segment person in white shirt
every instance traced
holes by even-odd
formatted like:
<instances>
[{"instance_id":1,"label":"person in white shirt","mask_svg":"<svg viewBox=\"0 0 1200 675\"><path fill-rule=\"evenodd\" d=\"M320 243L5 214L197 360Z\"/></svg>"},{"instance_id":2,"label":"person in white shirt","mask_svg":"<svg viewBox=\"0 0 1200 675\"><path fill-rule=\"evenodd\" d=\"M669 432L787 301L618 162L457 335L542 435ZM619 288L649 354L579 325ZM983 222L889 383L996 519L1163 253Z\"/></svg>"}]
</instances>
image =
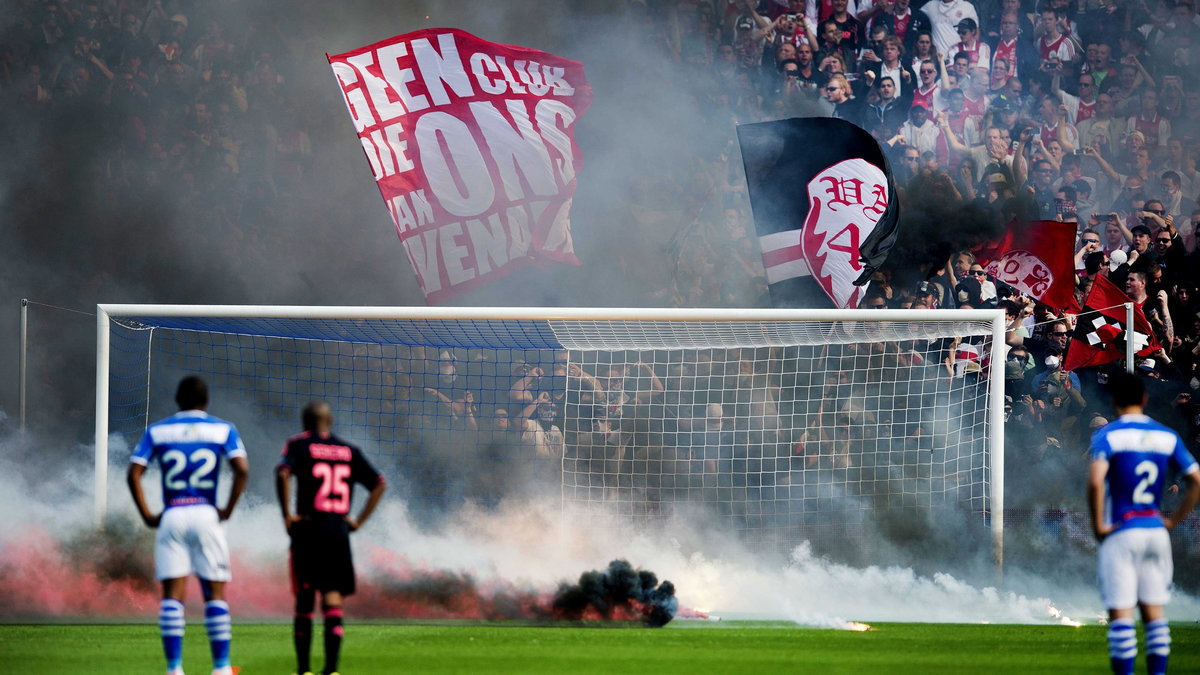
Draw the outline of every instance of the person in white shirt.
<instances>
[{"instance_id":1,"label":"person in white shirt","mask_svg":"<svg viewBox=\"0 0 1200 675\"><path fill-rule=\"evenodd\" d=\"M969 17L961 20L955 27L960 41L950 47L949 55L953 56L959 53L967 53L969 61L969 67L981 66L985 68L990 68L991 58L991 51L990 46L980 40L978 26L975 20Z\"/></svg>"},{"instance_id":2,"label":"person in white shirt","mask_svg":"<svg viewBox=\"0 0 1200 675\"><path fill-rule=\"evenodd\" d=\"M1072 39L1061 31L1060 17L1054 9L1043 9L1039 14L1039 20L1038 29L1041 35L1036 42L1043 64L1043 68L1052 74L1057 70L1065 71L1071 65L1080 60L1080 53ZM1052 69L1046 64L1061 66L1057 69Z\"/></svg>"},{"instance_id":3,"label":"person in white shirt","mask_svg":"<svg viewBox=\"0 0 1200 675\"><path fill-rule=\"evenodd\" d=\"M914 105L910 111L910 120L901 126L899 133L903 138L906 146L918 149L922 153L931 152L937 157L939 164L946 165L948 157L948 148L946 140L938 126L929 120L929 111L921 105Z\"/></svg>"},{"instance_id":4,"label":"person in white shirt","mask_svg":"<svg viewBox=\"0 0 1200 675\"><path fill-rule=\"evenodd\" d=\"M941 53L943 58L951 58L954 53L951 48L959 39L957 31L957 27L962 20L970 18L978 25L979 17L973 4L967 0L931 0L920 9L930 18L933 29L933 39L936 49Z\"/></svg>"}]
</instances>

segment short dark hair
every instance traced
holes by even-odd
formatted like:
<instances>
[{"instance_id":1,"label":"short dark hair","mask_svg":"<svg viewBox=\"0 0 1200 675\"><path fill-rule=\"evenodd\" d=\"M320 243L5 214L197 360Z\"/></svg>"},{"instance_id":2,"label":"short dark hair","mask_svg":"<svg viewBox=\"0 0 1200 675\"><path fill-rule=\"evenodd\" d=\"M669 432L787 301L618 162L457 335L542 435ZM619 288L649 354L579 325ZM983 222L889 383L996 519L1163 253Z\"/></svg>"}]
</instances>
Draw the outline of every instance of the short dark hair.
<instances>
[{"instance_id":1,"label":"short dark hair","mask_svg":"<svg viewBox=\"0 0 1200 675\"><path fill-rule=\"evenodd\" d=\"M306 431L313 432L317 431L320 421L329 416L329 406L324 401L314 400L308 403L302 411L302 428Z\"/></svg>"},{"instance_id":2,"label":"short dark hair","mask_svg":"<svg viewBox=\"0 0 1200 675\"><path fill-rule=\"evenodd\" d=\"M175 396L175 400L180 410L186 410L201 409L207 406L208 400L208 388L204 380L198 376L193 375L183 378L179 383Z\"/></svg>"},{"instance_id":3,"label":"short dark hair","mask_svg":"<svg viewBox=\"0 0 1200 675\"><path fill-rule=\"evenodd\" d=\"M1114 407L1124 408L1124 407L1144 405L1146 398L1146 392L1143 380L1136 375L1125 372L1121 372L1110 376L1108 383L1109 391Z\"/></svg>"}]
</instances>

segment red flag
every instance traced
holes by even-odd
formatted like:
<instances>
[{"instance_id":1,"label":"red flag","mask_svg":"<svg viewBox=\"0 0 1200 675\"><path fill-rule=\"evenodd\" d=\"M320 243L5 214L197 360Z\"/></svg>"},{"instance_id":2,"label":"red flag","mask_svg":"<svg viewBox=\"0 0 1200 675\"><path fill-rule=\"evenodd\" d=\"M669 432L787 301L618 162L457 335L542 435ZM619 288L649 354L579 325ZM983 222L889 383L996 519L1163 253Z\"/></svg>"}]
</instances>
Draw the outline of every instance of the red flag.
<instances>
[{"instance_id":1,"label":"red flag","mask_svg":"<svg viewBox=\"0 0 1200 675\"><path fill-rule=\"evenodd\" d=\"M574 253L568 218L582 157L572 137L575 122L589 107L593 93L580 63L524 47L487 42L459 29L440 28L419 30L338 55L327 55L376 181L428 303L438 303L495 280L525 266L545 261L580 264Z\"/></svg>"},{"instance_id":2,"label":"red flag","mask_svg":"<svg viewBox=\"0 0 1200 675\"><path fill-rule=\"evenodd\" d=\"M1123 358L1125 354L1126 310L1122 303L1132 302L1131 298L1104 276L1097 276L1080 314L1063 363L1064 370L1071 370L1082 367L1100 365ZM1147 356L1161 349L1161 345L1154 334L1140 306L1135 305L1133 337L1136 355Z\"/></svg>"},{"instance_id":3,"label":"red flag","mask_svg":"<svg viewBox=\"0 0 1200 675\"><path fill-rule=\"evenodd\" d=\"M1036 221L1024 226L1016 225L1010 226L1002 240L993 247L976 250L976 258L991 276L1015 288L1021 293L1033 298L1054 309L1078 313L1079 307L1074 295L1075 280L1074 267L1075 224L1052 221Z\"/></svg>"}]
</instances>

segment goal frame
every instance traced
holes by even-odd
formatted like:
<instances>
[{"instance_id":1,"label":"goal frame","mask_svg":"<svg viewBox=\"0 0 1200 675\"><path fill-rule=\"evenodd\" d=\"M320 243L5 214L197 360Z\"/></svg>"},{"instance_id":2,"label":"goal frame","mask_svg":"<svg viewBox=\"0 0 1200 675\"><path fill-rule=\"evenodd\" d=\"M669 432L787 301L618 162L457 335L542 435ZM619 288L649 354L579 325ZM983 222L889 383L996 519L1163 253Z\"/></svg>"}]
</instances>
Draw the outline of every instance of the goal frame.
<instances>
[{"instance_id":1,"label":"goal frame","mask_svg":"<svg viewBox=\"0 0 1200 675\"><path fill-rule=\"evenodd\" d=\"M107 512L110 351L110 324L113 318L145 316L167 317L255 318L365 320L377 319L490 320L703 321L852 321L859 322L972 321L991 322L991 364L1003 364L1005 356L1005 312L999 309L940 310L868 309L753 309L653 308L600 308L353 306L253 305L118 304L97 304L95 444L94 460L95 480L95 523L101 528ZM1003 368L991 367L988 380L989 471L990 481L987 501L995 560L1000 570L1003 562L1004 498L1004 467Z\"/></svg>"}]
</instances>

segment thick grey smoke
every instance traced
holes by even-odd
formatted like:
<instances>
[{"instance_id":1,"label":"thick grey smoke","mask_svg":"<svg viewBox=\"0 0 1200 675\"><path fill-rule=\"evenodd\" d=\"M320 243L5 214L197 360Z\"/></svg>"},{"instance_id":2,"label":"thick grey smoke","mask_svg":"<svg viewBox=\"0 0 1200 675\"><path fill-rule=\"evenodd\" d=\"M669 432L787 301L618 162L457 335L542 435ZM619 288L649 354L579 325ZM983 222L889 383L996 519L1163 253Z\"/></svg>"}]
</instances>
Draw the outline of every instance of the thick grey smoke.
<instances>
[{"instance_id":1,"label":"thick grey smoke","mask_svg":"<svg viewBox=\"0 0 1200 675\"><path fill-rule=\"evenodd\" d=\"M733 119L719 117L691 95L689 66L671 62L642 13L665 3L555 2L272 2L249 0L237 3L166 2L167 14L188 13L194 38L215 18L232 40L261 46L235 57L239 71L259 73L235 136L243 140L236 174L220 154L184 166L168 147L134 151L138 131L127 123L135 111L176 123L195 115L193 89L166 102L116 97L104 108L87 98L65 98L45 107L14 104L24 90L16 80L0 84L0 210L6 217L0 232L0 287L10 310L0 309L0 370L16 380L17 301L22 297L86 311L99 302L402 305L423 303L415 279L373 182L325 57L414 29L454 25L491 40L541 49L584 62L597 96L575 133L586 158L571 216L581 267L526 270L458 300L463 305L644 306L672 304L679 252L697 241L699 224L719 217L733 137ZM1041 561L1053 560L1063 573L1054 583L1037 574L1009 571L1009 592L989 588L986 539L976 521L960 527L956 514L933 514L928 520L884 519L878 526L880 559L896 560L898 567L848 566L801 546L790 560L764 560L736 546L732 535L675 522L649 537L548 527L547 511L509 504L489 514L457 513L435 533L423 528L391 500L379 517L390 519L382 547L428 562L508 579L558 580L621 555L676 581L681 599L693 606L759 616L786 616L820 624L836 622L829 614L866 619L1045 621L1047 600L1063 592L1085 618L1096 612L1086 551L1074 551L1064 565L1056 532L1016 541L1010 550L1010 567L1045 572ZM94 321L88 316L36 306L31 312L30 413L37 434L3 444L13 494L39 494L49 489L87 510L92 424ZM269 461L255 466L257 504L232 534L250 539L269 526L272 546L283 544L269 501ZM922 221L961 233L955 247L996 225L979 215L958 217L927 204ZM238 419L244 431L271 449L283 438L276 426L256 431ZM53 503L34 502L20 513L56 526ZM7 433L14 426L15 386L0 389ZM693 301L684 293L685 304L751 304L755 299L735 294ZM917 229L897 254L918 254L928 232ZM964 572L941 573L948 552L954 552ZM704 205L698 214L677 208L685 200ZM912 615L913 607L936 608L938 615ZM114 504L126 499L119 485L112 490ZM304 130L304 139L277 133ZM714 558L716 541L730 543ZM532 566L529 551L542 551Z\"/></svg>"},{"instance_id":2,"label":"thick grey smoke","mask_svg":"<svg viewBox=\"0 0 1200 675\"><path fill-rule=\"evenodd\" d=\"M0 239L7 260L0 277L11 311L0 313L0 369L16 373L17 308L20 297L87 311L99 302L423 305L415 278L372 179L324 53L342 52L417 28L457 26L490 40L533 47L584 62L597 99L575 132L586 161L572 215L577 251L584 265L524 271L458 301L474 305L663 305L665 298L646 291L670 287L669 265L640 265L635 254L662 257L695 214L678 214L672 203L678 196L657 191L670 175L692 176L697 156L712 164L733 136L732 120L713 127L688 94L684 69L672 62L652 38L640 5L594 1L573 3L406 2L292 3L284 13L273 3L255 1L232 4L164 3L167 15L185 14L192 46L215 19L230 43L252 46L230 58L230 69L243 76L270 73L246 83L247 112L225 122L239 143L236 174L226 156L212 150L195 162L179 163L173 151L199 152L187 134L197 100L213 100L195 72L189 89L165 98L59 96L48 106L16 104L23 91L19 77L0 91L0 143L7 157L0 171L0 205L7 217ZM31 416L59 428L63 413L79 420L66 434L82 440L89 432L93 326L84 316L36 308L31 319ZM134 116L149 125L160 117L181 127L179 148L141 146ZM37 43L22 47L38 62L72 63L52 47ZM0 409L15 410L15 388L3 388ZM651 228L634 218L635 212L655 214ZM26 8L36 27L44 14Z\"/></svg>"}]
</instances>

